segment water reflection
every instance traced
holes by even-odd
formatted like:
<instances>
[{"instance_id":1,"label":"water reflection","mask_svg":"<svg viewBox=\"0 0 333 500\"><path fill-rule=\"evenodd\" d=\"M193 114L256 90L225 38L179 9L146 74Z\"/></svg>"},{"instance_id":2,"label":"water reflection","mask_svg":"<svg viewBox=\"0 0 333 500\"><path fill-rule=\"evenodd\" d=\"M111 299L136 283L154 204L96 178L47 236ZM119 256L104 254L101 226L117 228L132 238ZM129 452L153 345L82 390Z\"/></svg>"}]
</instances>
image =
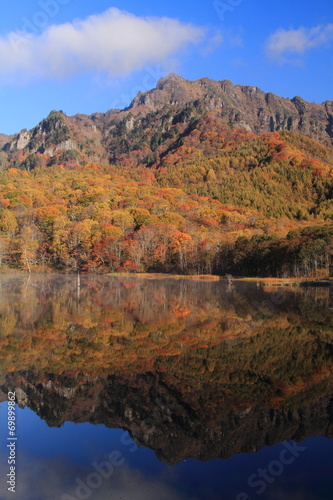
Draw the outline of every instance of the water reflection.
<instances>
[{"instance_id":1,"label":"water reflection","mask_svg":"<svg viewBox=\"0 0 333 500\"><path fill-rule=\"evenodd\" d=\"M190 457L206 460L218 457L227 458L236 453L254 452L265 446L291 439L298 441L314 435L332 436L333 424L333 354L332 315L329 289L277 290L252 284L236 283L231 287L223 281L206 282L169 279L144 279L133 277L83 277L78 288L76 276L33 276L29 278L1 276L0 321L1 399L5 400L8 390L15 389L20 406L28 406L51 426L60 426L66 421L102 424L110 428L127 429L135 442L153 449L160 460L172 465Z\"/></svg>"}]
</instances>

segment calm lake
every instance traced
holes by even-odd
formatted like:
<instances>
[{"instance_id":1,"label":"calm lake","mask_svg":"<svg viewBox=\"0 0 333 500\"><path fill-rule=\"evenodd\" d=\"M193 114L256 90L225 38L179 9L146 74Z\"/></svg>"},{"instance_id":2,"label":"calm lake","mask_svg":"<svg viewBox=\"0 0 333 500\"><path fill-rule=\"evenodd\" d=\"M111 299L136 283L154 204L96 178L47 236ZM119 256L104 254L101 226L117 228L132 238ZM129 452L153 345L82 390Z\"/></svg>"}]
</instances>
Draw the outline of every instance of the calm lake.
<instances>
[{"instance_id":1,"label":"calm lake","mask_svg":"<svg viewBox=\"0 0 333 500\"><path fill-rule=\"evenodd\" d=\"M1 500L247 500L331 500L333 487L333 298L330 288L293 289L264 287L258 283L192 280L188 279L88 276L48 276L0 275L0 442ZM15 393L16 406L10 405L11 393ZM8 413L14 430L8 428Z\"/></svg>"}]
</instances>

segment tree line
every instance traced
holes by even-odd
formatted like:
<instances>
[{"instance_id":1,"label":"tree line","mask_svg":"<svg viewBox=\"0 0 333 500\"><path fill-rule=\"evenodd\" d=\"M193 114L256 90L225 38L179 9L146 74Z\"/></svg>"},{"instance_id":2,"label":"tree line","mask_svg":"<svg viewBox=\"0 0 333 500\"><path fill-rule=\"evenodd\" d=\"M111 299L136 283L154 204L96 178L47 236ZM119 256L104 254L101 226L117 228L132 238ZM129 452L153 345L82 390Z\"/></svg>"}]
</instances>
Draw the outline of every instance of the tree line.
<instances>
[{"instance_id":1,"label":"tree line","mask_svg":"<svg viewBox=\"0 0 333 500\"><path fill-rule=\"evenodd\" d=\"M13 169L0 173L0 265L4 271L9 268L26 270L30 272L54 269L67 272L81 271L94 272L159 272L193 274L222 274L230 273L242 276L293 276L328 275L331 271L333 226L314 218L309 221L285 218L272 219L251 208L239 207L210 197L187 193L179 188L161 187L150 170L135 171L131 176L121 175L118 168L110 166L87 165L69 171L61 166L36 169L30 172Z\"/></svg>"}]
</instances>

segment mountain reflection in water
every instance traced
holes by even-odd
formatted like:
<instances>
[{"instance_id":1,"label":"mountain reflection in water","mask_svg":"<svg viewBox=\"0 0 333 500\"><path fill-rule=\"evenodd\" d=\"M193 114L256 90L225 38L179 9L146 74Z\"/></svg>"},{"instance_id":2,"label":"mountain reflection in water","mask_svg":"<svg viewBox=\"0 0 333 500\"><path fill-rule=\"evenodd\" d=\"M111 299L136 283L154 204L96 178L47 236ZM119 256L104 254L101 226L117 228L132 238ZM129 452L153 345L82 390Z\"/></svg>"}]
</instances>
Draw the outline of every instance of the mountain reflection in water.
<instances>
[{"instance_id":1,"label":"mountain reflection in water","mask_svg":"<svg viewBox=\"0 0 333 500\"><path fill-rule=\"evenodd\" d=\"M107 427L127 429L135 442L153 449L160 460L173 464L190 457L206 460L219 457L226 458L236 453L253 452L265 446L292 439L298 441L316 435L333 436L333 355L332 312L329 308L330 290L317 288L305 290L267 288L253 284L239 282L231 286L222 281L205 282L181 279L145 279L134 277L83 277L79 287L74 276L33 276L29 278L4 276L1 280L0 321L1 401L7 399L7 391L15 388L20 407L28 406L51 426L60 426L66 421L103 424Z\"/></svg>"}]
</instances>

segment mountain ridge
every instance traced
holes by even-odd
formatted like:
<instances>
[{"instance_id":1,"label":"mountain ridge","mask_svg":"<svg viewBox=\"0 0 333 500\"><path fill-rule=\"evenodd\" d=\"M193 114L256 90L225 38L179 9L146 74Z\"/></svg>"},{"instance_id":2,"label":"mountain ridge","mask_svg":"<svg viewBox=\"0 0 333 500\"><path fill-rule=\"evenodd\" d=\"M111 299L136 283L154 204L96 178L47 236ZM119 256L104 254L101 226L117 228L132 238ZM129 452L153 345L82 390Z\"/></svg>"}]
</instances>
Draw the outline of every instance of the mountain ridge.
<instances>
[{"instance_id":1,"label":"mountain ridge","mask_svg":"<svg viewBox=\"0 0 333 500\"><path fill-rule=\"evenodd\" d=\"M309 104L300 98L288 100L247 87L237 87L227 81L216 82L205 79L193 83L172 75L159 82L156 89L138 96L126 110L69 117L60 111L53 111L32 130L23 130L4 145L0 153L0 222L3 262L10 266L34 269L45 265L61 269L98 269L146 271L278 276L333 276L331 224L333 217L333 147L305 135L311 128L330 138L329 116L324 105ZM271 114L274 106L280 111L275 117ZM252 131L256 126L263 129L260 133ZM258 102L265 106L259 114Z\"/></svg>"},{"instance_id":2,"label":"mountain ridge","mask_svg":"<svg viewBox=\"0 0 333 500\"><path fill-rule=\"evenodd\" d=\"M3 165L13 166L17 160L24 160L29 154L40 153L52 157L60 150L76 150L81 153L88 154L90 160L106 163L117 163L124 152L117 143L119 136L125 136L125 140L141 149L145 133L140 135L140 130L148 128L147 119L151 120L153 114L157 127L167 132L172 128L175 115L183 113L182 121L189 124L194 117L200 118L206 113L213 112L232 127L242 129L252 133L261 135L265 133L287 130L297 132L330 146L333 144L333 101L326 101L322 104L310 103L298 96L291 99L280 97L270 92L266 93L254 86L235 85L228 80L217 81L206 78L190 81L172 73L158 80L156 88L137 95L126 109L120 110L109 110L104 113L94 113L90 115L78 114L68 117L61 111L52 111L49 116L29 131L25 129L12 136L0 135L1 158ZM146 162L153 151L151 146ZM63 138L58 132L63 129ZM125 146L131 151L131 144ZM134 140L139 139L137 146ZM57 115L58 123L54 120ZM153 140L152 136L147 138Z\"/></svg>"},{"instance_id":3,"label":"mountain ridge","mask_svg":"<svg viewBox=\"0 0 333 500\"><path fill-rule=\"evenodd\" d=\"M257 117L261 119L256 123L252 116L252 123L247 123L244 119L236 119L240 127L255 133L270 132L281 130L290 130L301 131L304 127L304 116L309 115L320 122L328 122L325 130L327 137L322 129L317 137L312 137L315 133L315 124L311 124L309 136L332 145L333 101L325 101L320 104L313 102L308 102L298 95L291 99L279 96L270 92L266 93L255 86L233 84L229 79L218 81L207 78L201 78L194 81L190 81L171 73L158 81L156 88L140 94L133 99L128 109L143 105L154 107L154 100L158 94L169 93L174 99L171 104L187 104L193 100L200 98L208 98L211 109L223 107L229 112L229 118L233 119L229 107L236 107L235 102L249 113L250 109L246 109L246 100L258 105ZM271 113L268 120L264 121L265 106ZM282 121L276 108L280 108L286 112ZM180 91L181 87L186 89L190 97L186 98ZM299 114L299 123L293 122Z\"/></svg>"}]
</instances>

